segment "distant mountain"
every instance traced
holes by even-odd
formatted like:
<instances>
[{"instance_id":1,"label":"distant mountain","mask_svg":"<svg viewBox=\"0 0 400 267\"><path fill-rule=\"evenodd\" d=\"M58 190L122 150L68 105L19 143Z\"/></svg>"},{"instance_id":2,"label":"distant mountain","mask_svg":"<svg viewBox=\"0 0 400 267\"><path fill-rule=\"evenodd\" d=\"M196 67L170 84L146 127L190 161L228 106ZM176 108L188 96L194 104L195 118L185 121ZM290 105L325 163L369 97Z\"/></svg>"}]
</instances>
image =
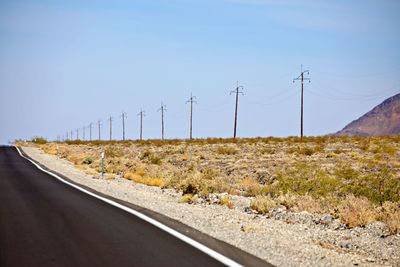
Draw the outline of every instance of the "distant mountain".
<instances>
[{"instance_id":1,"label":"distant mountain","mask_svg":"<svg viewBox=\"0 0 400 267\"><path fill-rule=\"evenodd\" d=\"M356 120L352 122L346 126L340 131L334 135L347 136L368 136L391 135L400 135L400 93L387 99L367 113Z\"/></svg>"}]
</instances>

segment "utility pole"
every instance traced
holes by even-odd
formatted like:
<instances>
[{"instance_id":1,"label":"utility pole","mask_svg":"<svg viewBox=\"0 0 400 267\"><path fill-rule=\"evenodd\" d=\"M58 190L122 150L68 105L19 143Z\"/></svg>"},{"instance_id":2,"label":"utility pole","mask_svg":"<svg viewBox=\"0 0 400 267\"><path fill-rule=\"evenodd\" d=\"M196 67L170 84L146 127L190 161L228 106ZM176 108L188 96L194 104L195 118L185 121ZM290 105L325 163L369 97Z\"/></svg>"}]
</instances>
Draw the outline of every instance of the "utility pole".
<instances>
[{"instance_id":1,"label":"utility pole","mask_svg":"<svg viewBox=\"0 0 400 267\"><path fill-rule=\"evenodd\" d=\"M89 129L89 135L90 139L88 140L92 141L92 127L93 123L90 123L88 127Z\"/></svg>"},{"instance_id":2,"label":"utility pole","mask_svg":"<svg viewBox=\"0 0 400 267\"><path fill-rule=\"evenodd\" d=\"M112 117L110 116L108 120L109 122L110 130L109 128L110 132L110 142L112 139Z\"/></svg>"},{"instance_id":3,"label":"utility pole","mask_svg":"<svg viewBox=\"0 0 400 267\"><path fill-rule=\"evenodd\" d=\"M140 140L143 140L143 117L145 116L145 112L141 109L141 111L136 115L140 116Z\"/></svg>"},{"instance_id":4,"label":"utility pole","mask_svg":"<svg viewBox=\"0 0 400 267\"><path fill-rule=\"evenodd\" d=\"M69 140L68 135L69 134L67 130L66 132L66 140Z\"/></svg>"},{"instance_id":5,"label":"utility pole","mask_svg":"<svg viewBox=\"0 0 400 267\"><path fill-rule=\"evenodd\" d=\"M83 141L85 141L85 133L86 127L85 126L82 128L83 132Z\"/></svg>"},{"instance_id":6,"label":"utility pole","mask_svg":"<svg viewBox=\"0 0 400 267\"><path fill-rule=\"evenodd\" d=\"M311 83L310 78L305 78L304 75L305 74L309 75L309 71L308 70L304 70L304 72L301 64L301 73L297 78L293 79L293 83L295 83L296 80L300 80L301 82L301 124L300 122L301 126L300 134L301 140L303 137L303 125L304 121L303 108L304 104L303 100L304 92L304 81L307 80Z\"/></svg>"},{"instance_id":7,"label":"utility pole","mask_svg":"<svg viewBox=\"0 0 400 267\"><path fill-rule=\"evenodd\" d=\"M123 127L123 139L125 142L125 118L127 118L127 113L125 112L123 112L121 116L122 117Z\"/></svg>"},{"instance_id":8,"label":"utility pole","mask_svg":"<svg viewBox=\"0 0 400 267\"><path fill-rule=\"evenodd\" d=\"M186 103L190 103L190 133L189 137L191 141L193 138L192 131L193 133L192 121L193 123L193 103L198 103L195 101L196 97L197 96L193 96L191 92L191 95L188 101L186 101Z\"/></svg>"},{"instance_id":9,"label":"utility pole","mask_svg":"<svg viewBox=\"0 0 400 267\"><path fill-rule=\"evenodd\" d=\"M237 130L237 124L238 106L239 94L245 95L244 94L244 93L238 90L245 88L243 86L239 86L237 81L237 85L234 91L231 91L230 94L234 93L236 96L235 114L234 125L234 134L233 138L236 138Z\"/></svg>"},{"instance_id":10,"label":"utility pole","mask_svg":"<svg viewBox=\"0 0 400 267\"><path fill-rule=\"evenodd\" d=\"M97 121L98 127L98 140L101 140L101 120L99 120Z\"/></svg>"},{"instance_id":11,"label":"utility pole","mask_svg":"<svg viewBox=\"0 0 400 267\"><path fill-rule=\"evenodd\" d=\"M158 108L158 111L161 111L161 120L162 136L162 140L164 140L164 112L167 111L166 106L167 105L163 105L161 102L161 106L159 110Z\"/></svg>"}]
</instances>

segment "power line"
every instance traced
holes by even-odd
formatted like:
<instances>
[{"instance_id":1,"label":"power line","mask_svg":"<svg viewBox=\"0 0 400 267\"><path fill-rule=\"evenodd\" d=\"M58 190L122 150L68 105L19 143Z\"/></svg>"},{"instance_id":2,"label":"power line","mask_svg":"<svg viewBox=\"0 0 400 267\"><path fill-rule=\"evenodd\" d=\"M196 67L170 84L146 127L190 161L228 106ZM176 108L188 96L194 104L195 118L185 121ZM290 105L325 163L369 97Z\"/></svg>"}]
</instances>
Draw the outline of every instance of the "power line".
<instances>
[{"instance_id":1,"label":"power line","mask_svg":"<svg viewBox=\"0 0 400 267\"><path fill-rule=\"evenodd\" d=\"M161 124L162 136L162 140L164 140L164 112L168 111L167 110L166 107L167 106L162 103L161 104L161 107L157 110L160 111L161 111Z\"/></svg>"},{"instance_id":2,"label":"power line","mask_svg":"<svg viewBox=\"0 0 400 267\"><path fill-rule=\"evenodd\" d=\"M121 116L122 117L123 127L123 139L125 142L125 118L127 118L127 113L125 112L123 112Z\"/></svg>"},{"instance_id":3,"label":"power line","mask_svg":"<svg viewBox=\"0 0 400 267\"><path fill-rule=\"evenodd\" d=\"M98 129L98 140L101 140L101 120L99 120L97 121Z\"/></svg>"},{"instance_id":4,"label":"power line","mask_svg":"<svg viewBox=\"0 0 400 267\"><path fill-rule=\"evenodd\" d=\"M301 67L301 73L298 78L293 79L293 84L296 80L300 80L301 82L301 127L300 134L301 140L303 137L303 122L304 124L303 115L303 107L304 103L303 99L304 93L304 80L309 80L307 81L311 82L309 78L304 78L304 74L310 75L308 70L303 71L302 64Z\"/></svg>"},{"instance_id":5,"label":"power line","mask_svg":"<svg viewBox=\"0 0 400 267\"><path fill-rule=\"evenodd\" d=\"M195 101L196 97L197 96L193 96L192 93L188 101L186 101L186 103L190 103L190 132L189 137L191 141L193 138L192 134L193 132L192 121L193 123L193 103L198 103Z\"/></svg>"},{"instance_id":6,"label":"power line","mask_svg":"<svg viewBox=\"0 0 400 267\"><path fill-rule=\"evenodd\" d=\"M237 128L237 122L238 108L238 104L239 94L245 95L244 94L244 93L238 90L245 88L243 86L239 86L237 81L237 85L234 91L231 91L230 94L234 93L236 96L235 114L234 125L234 133L233 138L236 138Z\"/></svg>"},{"instance_id":7,"label":"power line","mask_svg":"<svg viewBox=\"0 0 400 267\"><path fill-rule=\"evenodd\" d=\"M93 123L90 123L89 126L89 130L90 130L89 134L89 138L91 138L88 140L92 141L92 129Z\"/></svg>"},{"instance_id":8,"label":"power line","mask_svg":"<svg viewBox=\"0 0 400 267\"><path fill-rule=\"evenodd\" d=\"M111 142L112 139L112 122L113 120L111 115L108 120L109 122L109 136Z\"/></svg>"},{"instance_id":9,"label":"power line","mask_svg":"<svg viewBox=\"0 0 400 267\"><path fill-rule=\"evenodd\" d=\"M140 116L140 140L143 140L143 117L145 116L145 112L141 109L141 111L136 115Z\"/></svg>"}]
</instances>

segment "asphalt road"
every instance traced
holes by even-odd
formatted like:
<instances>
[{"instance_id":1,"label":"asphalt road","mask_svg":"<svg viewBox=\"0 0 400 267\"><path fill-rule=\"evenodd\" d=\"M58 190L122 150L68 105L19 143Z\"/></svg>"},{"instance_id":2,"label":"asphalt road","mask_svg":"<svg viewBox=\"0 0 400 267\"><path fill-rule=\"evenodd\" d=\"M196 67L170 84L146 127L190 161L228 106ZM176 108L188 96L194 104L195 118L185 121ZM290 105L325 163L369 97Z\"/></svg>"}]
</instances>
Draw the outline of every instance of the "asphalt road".
<instances>
[{"instance_id":1,"label":"asphalt road","mask_svg":"<svg viewBox=\"0 0 400 267\"><path fill-rule=\"evenodd\" d=\"M223 266L220 262L184 242L135 216L64 184L53 177L41 171L30 162L20 156L14 147L0 147L0 266L159 266ZM203 243L209 243L219 250L228 252L241 264L249 266L264 265L262 261L224 243L198 233L193 235ZM190 232L185 226L178 224L179 231Z\"/></svg>"}]
</instances>

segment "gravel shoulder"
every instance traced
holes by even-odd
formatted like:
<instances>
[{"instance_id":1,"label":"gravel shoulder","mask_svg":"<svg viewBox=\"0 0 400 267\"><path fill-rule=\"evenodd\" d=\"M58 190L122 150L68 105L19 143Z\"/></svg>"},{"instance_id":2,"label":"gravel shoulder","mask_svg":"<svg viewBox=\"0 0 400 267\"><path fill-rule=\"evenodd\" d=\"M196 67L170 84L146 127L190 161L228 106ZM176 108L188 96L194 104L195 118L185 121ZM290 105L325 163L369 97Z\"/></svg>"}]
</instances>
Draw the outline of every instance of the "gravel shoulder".
<instances>
[{"instance_id":1,"label":"gravel shoulder","mask_svg":"<svg viewBox=\"0 0 400 267\"><path fill-rule=\"evenodd\" d=\"M199 201L195 204L177 203L182 195L174 190L147 186L120 178L109 180L90 175L81 170L76 168L69 162L52 155L43 153L40 149L32 147L22 147L23 151L29 156L47 167L67 177L76 182L113 197L154 211L179 221L215 238L222 240L277 266L349 266L353 265L364 266L400 266L400 235L394 235L388 236L384 228L378 223L362 228L347 229L336 220L327 215L320 215L310 214L306 212L296 213L289 212L283 209L276 209L266 216L261 216L252 212L249 208L250 198L233 196L234 208L230 209L228 207Z\"/></svg>"}]
</instances>

